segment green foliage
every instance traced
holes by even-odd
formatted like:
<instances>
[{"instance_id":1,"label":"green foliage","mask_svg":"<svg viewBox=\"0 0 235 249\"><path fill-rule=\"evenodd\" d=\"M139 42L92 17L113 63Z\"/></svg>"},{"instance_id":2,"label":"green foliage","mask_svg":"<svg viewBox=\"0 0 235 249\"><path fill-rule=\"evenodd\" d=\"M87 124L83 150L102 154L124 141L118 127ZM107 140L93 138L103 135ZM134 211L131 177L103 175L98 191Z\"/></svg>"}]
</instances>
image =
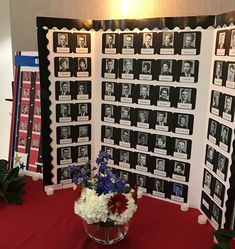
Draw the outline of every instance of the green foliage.
<instances>
[{"instance_id":1,"label":"green foliage","mask_svg":"<svg viewBox=\"0 0 235 249\"><path fill-rule=\"evenodd\" d=\"M230 241L234 236L235 238L235 231L234 231L227 229L218 229L214 234L218 242L218 243L214 245L212 249L230 249Z\"/></svg>"},{"instance_id":2,"label":"green foliage","mask_svg":"<svg viewBox=\"0 0 235 249\"><path fill-rule=\"evenodd\" d=\"M19 167L14 168L9 171L7 169L8 162L4 160L0 160L0 201L4 201L12 204L16 204L17 205L22 204L22 196L24 192L23 188L25 184L25 180L24 176L19 176Z\"/></svg>"}]
</instances>

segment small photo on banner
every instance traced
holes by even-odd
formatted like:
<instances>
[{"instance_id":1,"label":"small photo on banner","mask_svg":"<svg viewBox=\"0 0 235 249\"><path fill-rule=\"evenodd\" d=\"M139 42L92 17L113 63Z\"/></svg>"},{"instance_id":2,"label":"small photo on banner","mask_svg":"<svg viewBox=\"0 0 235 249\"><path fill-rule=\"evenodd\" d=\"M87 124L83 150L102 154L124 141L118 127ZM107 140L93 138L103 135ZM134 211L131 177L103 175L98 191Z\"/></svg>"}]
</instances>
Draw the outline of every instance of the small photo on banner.
<instances>
[{"instance_id":1,"label":"small photo on banner","mask_svg":"<svg viewBox=\"0 0 235 249\"><path fill-rule=\"evenodd\" d=\"M182 55L196 55L200 54L201 40L201 32L180 32L179 35L179 43L181 44L180 53Z\"/></svg>"},{"instance_id":2,"label":"small photo on banner","mask_svg":"<svg viewBox=\"0 0 235 249\"><path fill-rule=\"evenodd\" d=\"M54 32L53 35L53 51L56 53L71 53L72 51L73 42L72 38L72 34L69 32L65 32L62 31L58 32Z\"/></svg>"},{"instance_id":3,"label":"small photo on banner","mask_svg":"<svg viewBox=\"0 0 235 249\"><path fill-rule=\"evenodd\" d=\"M168 188L167 187L168 182L163 179L159 178L152 178L151 185L151 189L150 193L155 196L162 198L166 198L166 193Z\"/></svg>"},{"instance_id":4,"label":"small photo on banner","mask_svg":"<svg viewBox=\"0 0 235 249\"><path fill-rule=\"evenodd\" d=\"M210 111L211 113L217 116L219 116L221 111L222 99L223 98L222 93L214 90L211 92L211 96Z\"/></svg>"},{"instance_id":5,"label":"small photo on banner","mask_svg":"<svg viewBox=\"0 0 235 249\"><path fill-rule=\"evenodd\" d=\"M117 86L115 82L102 82L102 99L108 101L116 101L117 95Z\"/></svg>"},{"instance_id":6,"label":"small photo on banner","mask_svg":"<svg viewBox=\"0 0 235 249\"><path fill-rule=\"evenodd\" d=\"M143 33L139 33L139 38L138 36L139 42L139 53L145 55L152 55L156 53L156 42L157 44L156 37L156 32L145 32Z\"/></svg>"},{"instance_id":7,"label":"small photo on banner","mask_svg":"<svg viewBox=\"0 0 235 249\"><path fill-rule=\"evenodd\" d=\"M18 152L15 151L13 161L13 168L18 167L22 170L26 170L28 158L28 153L24 153Z\"/></svg>"},{"instance_id":8,"label":"small photo on banner","mask_svg":"<svg viewBox=\"0 0 235 249\"><path fill-rule=\"evenodd\" d=\"M69 57L55 57L54 59L55 71L54 73L56 77L60 77L63 78L68 77L72 77L73 75L74 67L74 63L73 58Z\"/></svg>"},{"instance_id":9,"label":"small photo on banner","mask_svg":"<svg viewBox=\"0 0 235 249\"><path fill-rule=\"evenodd\" d=\"M153 157L152 162L154 166L153 169L153 174L156 175L164 177L167 177L169 173L170 165L170 160L166 158L160 157Z\"/></svg>"},{"instance_id":10,"label":"small photo on banner","mask_svg":"<svg viewBox=\"0 0 235 249\"><path fill-rule=\"evenodd\" d=\"M235 29L231 29L230 32L230 41L229 52L229 56L235 56Z\"/></svg>"},{"instance_id":11,"label":"small photo on banner","mask_svg":"<svg viewBox=\"0 0 235 249\"><path fill-rule=\"evenodd\" d=\"M74 76L77 77L90 77L91 75L91 58L89 57L78 57L73 59L74 61Z\"/></svg>"},{"instance_id":12,"label":"small photo on banner","mask_svg":"<svg viewBox=\"0 0 235 249\"><path fill-rule=\"evenodd\" d=\"M216 85L222 86L224 82L225 77L226 78L225 74L226 70L226 62L222 61L215 61L214 64L213 79L213 83Z\"/></svg>"},{"instance_id":13,"label":"small photo on banner","mask_svg":"<svg viewBox=\"0 0 235 249\"><path fill-rule=\"evenodd\" d=\"M226 52L226 49L228 41L227 36L228 38L228 30L219 30L218 32L217 30L216 37L215 54L215 55L220 56L224 56Z\"/></svg>"},{"instance_id":14,"label":"small photo on banner","mask_svg":"<svg viewBox=\"0 0 235 249\"><path fill-rule=\"evenodd\" d=\"M77 32L73 33L73 52L77 53L78 54L87 54L91 52L91 35L88 33L81 33L83 32L75 33Z\"/></svg>"},{"instance_id":15,"label":"small photo on banner","mask_svg":"<svg viewBox=\"0 0 235 249\"><path fill-rule=\"evenodd\" d=\"M123 33L121 34L120 35L120 52L123 54L133 54L137 53L138 44L137 37L137 33Z\"/></svg>"},{"instance_id":16,"label":"small photo on banner","mask_svg":"<svg viewBox=\"0 0 235 249\"><path fill-rule=\"evenodd\" d=\"M225 85L226 87L234 89L235 87L235 63L233 62L228 62L226 63L226 67L227 71L226 69L227 74L225 78L226 79L226 83Z\"/></svg>"},{"instance_id":17,"label":"small photo on banner","mask_svg":"<svg viewBox=\"0 0 235 249\"><path fill-rule=\"evenodd\" d=\"M104 33L102 36L102 52L105 54L117 54L119 51L119 34L117 33Z\"/></svg>"},{"instance_id":18,"label":"small photo on banner","mask_svg":"<svg viewBox=\"0 0 235 249\"><path fill-rule=\"evenodd\" d=\"M169 182L170 190L170 199L178 202L185 203L187 202L188 194L188 186L184 184L175 182Z\"/></svg>"},{"instance_id":19,"label":"small photo on banner","mask_svg":"<svg viewBox=\"0 0 235 249\"><path fill-rule=\"evenodd\" d=\"M102 61L102 76L103 78L112 79L116 79L118 74L118 59L110 58L103 58Z\"/></svg>"}]
</instances>

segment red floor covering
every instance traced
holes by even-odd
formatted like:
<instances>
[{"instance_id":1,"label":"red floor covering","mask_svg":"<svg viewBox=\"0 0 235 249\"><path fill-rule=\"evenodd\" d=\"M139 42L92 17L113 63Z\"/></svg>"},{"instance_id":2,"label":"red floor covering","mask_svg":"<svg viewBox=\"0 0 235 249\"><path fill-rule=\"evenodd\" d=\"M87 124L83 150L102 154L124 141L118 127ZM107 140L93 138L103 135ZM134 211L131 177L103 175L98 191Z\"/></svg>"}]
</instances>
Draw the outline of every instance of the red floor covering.
<instances>
[{"instance_id":1,"label":"red floor covering","mask_svg":"<svg viewBox=\"0 0 235 249\"><path fill-rule=\"evenodd\" d=\"M24 204L19 206L0 204L0 249L89 249L104 248L108 246L99 245L91 241L85 233L80 218L73 213L73 203L76 197L76 192L71 189L56 191L54 196L47 196L42 190L42 181L33 182L31 179L27 179L27 183L25 188L26 192L24 196ZM130 229L126 238L122 241L115 245L111 248L132 249L211 249L213 242L213 229L210 224L200 225L196 222L199 214L198 210L192 209L188 212L181 212L179 206L148 197L144 197L138 201L138 209L131 223Z\"/></svg>"}]
</instances>

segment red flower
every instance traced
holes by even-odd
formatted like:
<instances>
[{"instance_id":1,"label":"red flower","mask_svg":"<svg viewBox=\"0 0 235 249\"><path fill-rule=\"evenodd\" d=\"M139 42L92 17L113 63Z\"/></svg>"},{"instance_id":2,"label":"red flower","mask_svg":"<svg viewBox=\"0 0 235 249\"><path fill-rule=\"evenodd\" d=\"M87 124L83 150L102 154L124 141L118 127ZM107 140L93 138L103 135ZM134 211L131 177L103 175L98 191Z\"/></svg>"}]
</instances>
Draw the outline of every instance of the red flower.
<instances>
[{"instance_id":1,"label":"red flower","mask_svg":"<svg viewBox=\"0 0 235 249\"><path fill-rule=\"evenodd\" d=\"M118 193L111 197L108 203L108 206L110 210L113 214L116 212L120 214L124 212L126 209L127 205L127 201L128 201L126 197L125 196L125 195Z\"/></svg>"}]
</instances>

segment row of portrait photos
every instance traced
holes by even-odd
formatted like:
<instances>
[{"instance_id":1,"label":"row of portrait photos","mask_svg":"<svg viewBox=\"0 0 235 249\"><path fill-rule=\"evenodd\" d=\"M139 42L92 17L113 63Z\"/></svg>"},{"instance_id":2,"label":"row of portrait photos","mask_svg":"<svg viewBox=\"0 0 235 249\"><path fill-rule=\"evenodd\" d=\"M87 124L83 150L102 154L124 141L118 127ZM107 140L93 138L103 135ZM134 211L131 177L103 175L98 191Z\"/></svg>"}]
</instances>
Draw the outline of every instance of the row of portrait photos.
<instances>
[{"instance_id":1,"label":"row of portrait photos","mask_svg":"<svg viewBox=\"0 0 235 249\"><path fill-rule=\"evenodd\" d=\"M208 130L207 136L208 140L217 145L221 148L227 152L230 152L230 148L232 135L232 130L231 128L212 119L209 119Z\"/></svg>"},{"instance_id":2,"label":"row of portrait photos","mask_svg":"<svg viewBox=\"0 0 235 249\"><path fill-rule=\"evenodd\" d=\"M159 85L161 86L155 86L144 84L138 84L138 85L127 83L103 82L102 87L102 99L108 101L119 101L125 103L135 103L143 105L154 105L162 107L174 107L182 109L194 109L196 100L196 89L187 87L174 87Z\"/></svg>"},{"instance_id":3,"label":"row of portrait photos","mask_svg":"<svg viewBox=\"0 0 235 249\"><path fill-rule=\"evenodd\" d=\"M229 56L235 56L235 29L230 29L232 30L221 30L217 31L216 38L215 55L222 56L228 55Z\"/></svg>"},{"instance_id":4,"label":"row of portrait photos","mask_svg":"<svg viewBox=\"0 0 235 249\"><path fill-rule=\"evenodd\" d=\"M136 79L141 80L147 80L151 81L154 80L171 82L176 81L184 83L195 83L198 81L199 61L197 60L186 59L184 60L162 59L157 60L149 59L144 59L124 58L120 59L110 58L102 58L102 77L105 78L114 79L118 78L123 79L132 80Z\"/></svg>"},{"instance_id":5,"label":"row of portrait photos","mask_svg":"<svg viewBox=\"0 0 235 249\"><path fill-rule=\"evenodd\" d=\"M106 117L110 114L107 111L111 113L110 105L105 105L106 107L106 114L103 118L103 121L111 123L110 121L115 121L121 125L130 126L135 126L141 128L147 129L151 129L168 132L172 131L172 132L180 134L191 135L193 132L193 126L194 116L190 114L179 113L175 113L160 111L151 111L151 110L127 107L125 106L115 107L114 113L116 113L115 117ZM115 140L115 134L117 134L115 128L108 126L103 126L102 131L102 137L108 139L112 139L111 138Z\"/></svg>"},{"instance_id":6,"label":"row of portrait photos","mask_svg":"<svg viewBox=\"0 0 235 249\"><path fill-rule=\"evenodd\" d=\"M213 90L211 94L210 112L213 114L217 116L221 116L224 119L228 121L233 122L234 118L235 104L235 96L230 95L221 93L221 92Z\"/></svg>"},{"instance_id":7,"label":"row of portrait photos","mask_svg":"<svg viewBox=\"0 0 235 249\"><path fill-rule=\"evenodd\" d=\"M115 54L119 53L126 54L133 54L137 53L142 54L174 54L191 55L195 55L200 53L201 36L201 32L196 31L194 32L175 32L169 31L157 32L153 32L149 32L139 33L130 32L132 33L104 33L102 37L102 52L108 54ZM53 51L56 53L91 53L91 37L89 33L53 32Z\"/></svg>"},{"instance_id":8,"label":"row of portrait photos","mask_svg":"<svg viewBox=\"0 0 235 249\"><path fill-rule=\"evenodd\" d=\"M184 184L177 182L168 181L161 178L150 177L140 173L135 173L127 171L114 168L110 168L116 176L117 176L126 184L131 187L138 186L144 193L148 193L158 197L165 198L169 198L175 201L182 202L187 202L188 186ZM57 178L58 183L66 184L71 183L74 176L81 177L85 174L89 174L91 171L91 167L87 165L82 165L80 166L73 167L73 170L71 171L69 166L64 167L57 170L58 180Z\"/></svg>"},{"instance_id":9,"label":"row of portrait photos","mask_svg":"<svg viewBox=\"0 0 235 249\"><path fill-rule=\"evenodd\" d=\"M214 63L213 82L216 85L221 86L225 86L225 87L234 89L235 87L235 62L216 61Z\"/></svg>"},{"instance_id":10,"label":"row of portrait photos","mask_svg":"<svg viewBox=\"0 0 235 249\"><path fill-rule=\"evenodd\" d=\"M151 151L157 154L166 155L171 155L175 157L186 159L190 159L191 153L191 147L192 141L188 139L168 136L160 134L153 134L143 131L134 131L129 129L123 128L115 128L115 139L109 139L102 137L102 142L109 144L116 144L122 147L130 148L134 148L145 152L149 152ZM106 131L107 133L107 127L105 127Z\"/></svg>"}]
</instances>

